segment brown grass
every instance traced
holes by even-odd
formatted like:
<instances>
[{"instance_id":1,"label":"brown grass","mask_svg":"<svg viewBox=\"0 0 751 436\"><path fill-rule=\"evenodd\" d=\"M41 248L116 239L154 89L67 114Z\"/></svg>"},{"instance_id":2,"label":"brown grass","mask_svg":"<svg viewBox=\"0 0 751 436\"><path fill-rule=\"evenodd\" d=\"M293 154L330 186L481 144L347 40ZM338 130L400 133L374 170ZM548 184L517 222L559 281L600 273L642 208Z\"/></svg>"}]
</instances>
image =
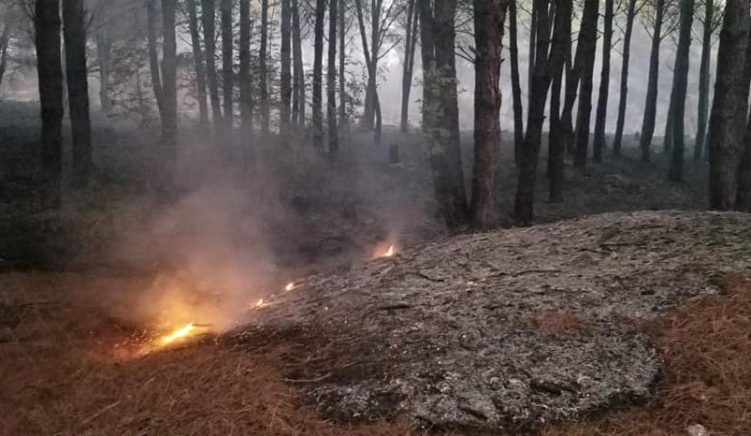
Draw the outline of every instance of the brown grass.
<instances>
[{"instance_id":1,"label":"brown grass","mask_svg":"<svg viewBox=\"0 0 751 436\"><path fill-rule=\"evenodd\" d=\"M15 273L0 275L0 302L27 303L17 327L0 333L0 414L3 418L0 434L15 435L57 434L72 435L86 434L99 435L127 434L274 435L405 435L412 430L404 423L381 423L357 426L337 425L321 420L314 411L300 404L298 393L283 382L278 370L278 356L258 355L209 343L160 352L129 360L120 358L133 340L134 332L101 313L94 297L106 286L117 286L117 281L96 280L75 274L38 274Z\"/></svg>"},{"instance_id":2,"label":"brown grass","mask_svg":"<svg viewBox=\"0 0 751 436\"><path fill-rule=\"evenodd\" d=\"M552 426L544 431L544 435L666 435L687 434L687 427L696 424L702 425L713 435L751 435L751 277L734 276L725 281L723 294L706 297L677 309L648 327L664 360L664 376L657 386L656 396L645 405L579 422Z\"/></svg>"},{"instance_id":3,"label":"brown grass","mask_svg":"<svg viewBox=\"0 0 751 436\"><path fill-rule=\"evenodd\" d=\"M586 330L589 322L575 315L558 311L544 311L532 317L530 321L534 327L548 334L561 335L574 335L579 334Z\"/></svg>"}]
</instances>

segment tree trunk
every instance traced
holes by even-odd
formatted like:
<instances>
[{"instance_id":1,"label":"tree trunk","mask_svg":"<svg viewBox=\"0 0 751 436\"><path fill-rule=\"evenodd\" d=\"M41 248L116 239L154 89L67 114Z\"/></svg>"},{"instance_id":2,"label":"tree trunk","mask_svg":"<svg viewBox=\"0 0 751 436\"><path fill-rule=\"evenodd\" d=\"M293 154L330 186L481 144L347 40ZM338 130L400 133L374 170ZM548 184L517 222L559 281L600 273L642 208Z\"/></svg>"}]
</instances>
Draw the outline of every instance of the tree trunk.
<instances>
[{"instance_id":1,"label":"tree trunk","mask_svg":"<svg viewBox=\"0 0 751 436\"><path fill-rule=\"evenodd\" d=\"M538 164L547 95L553 75L562 70L566 54L567 41L570 28L571 12L572 4L570 0L558 1L555 14L554 36L550 50L549 45L550 24L549 19L549 6L547 0L538 0L534 3L537 10L535 14L537 22L535 26L538 33L536 39L537 43L532 81L530 85L530 94L527 127L525 134L524 145L515 198L515 205L514 210L516 218L521 224L527 225L531 224L534 218L533 208ZM595 8L595 25L596 23L596 6Z\"/></svg>"},{"instance_id":2,"label":"tree trunk","mask_svg":"<svg viewBox=\"0 0 751 436\"><path fill-rule=\"evenodd\" d=\"M63 78L61 62L60 13L59 0L36 0L34 18L35 42L42 125L41 140L42 144L41 163L43 180L42 195L44 206L54 209L59 209L61 202L62 154L63 83Z\"/></svg>"},{"instance_id":3,"label":"tree trunk","mask_svg":"<svg viewBox=\"0 0 751 436\"><path fill-rule=\"evenodd\" d=\"M376 72L374 68L376 63L372 61L376 54L370 52L370 48L376 49L369 46L364 22L364 18L362 4L362 0L355 0L356 11L361 38L361 42L367 70L368 74L363 112L361 123L363 128L370 130L374 128L375 109L376 89L375 76ZM373 22L378 19L372 18Z\"/></svg>"},{"instance_id":4,"label":"tree trunk","mask_svg":"<svg viewBox=\"0 0 751 436\"><path fill-rule=\"evenodd\" d=\"M514 118L514 158L517 169L520 166L524 134L523 113L523 105L522 101L520 79L518 55L517 13L516 0L510 0L509 5L509 46L512 89L513 114Z\"/></svg>"},{"instance_id":5,"label":"tree trunk","mask_svg":"<svg viewBox=\"0 0 751 436\"><path fill-rule=\"evenodd\" d=\"M337 0L329 0L329 24L328 47L327 89L327 109L328 127L329 153L334 156L338 151L337 108L336 107L336 77L337 73L336 54L337 20Z\"/></svg>"},{"instance_id":6,"label":"tree trunk","mask_svg":"<svg viewBox=\"0 0 751 436\"><path fill-rule=\"evenodd\" d=\"M96 31L97 60L99 71L99 96L101 109L106 115L111 109L111 100L109 92L109 85L111 62L111 43L109 34L106 28L106 23Z\"/></svg>"},{"instance_id":7,"label":"tree trunk","mask_svg":"<svg viewBox=\"0 0 751 436\"><path fill-rule=\"evenodd\" d=\"M414 57L417 34L417 13L415 5L415 0L409 0L407 8L407 15L404 56L403 66L402 81L401 115L400 124L400 131L405 134L408 131L409 123L409 105L413 74Z\"/></svg>"},{"instance_id":8,"label":"tree trunk","mask_svg":"<svg viewBox=\"0 0 751 436\"><path fill-rule=\"evenodd\" d=\"M298 127L304 126L305 122L305 111L306 107L305 94L305 81L302 54L302 47L298 0L291 0L292 28L293 61L294 79L293 85L294 89L293 94L293 118Z\"/></svg>"},{"instance_id":9,"label":"tree trunk","mask_svg":"<svg viewBox=\"0 0 751 436\"><path fill-rule=\"evenodd\" d=\"M162 141L165 148L165 156L167 169L164 174L170 178L167 183L171 183L172 169L175 157L177 137L177 70L176 47L176 35L175 20L176 0L162 0L162 23L163 37L162 82L163 103L162 126Z\"/></svg>"},{"instance_id":10,"label":"tree trunk","mask_svg":"<svg viewBox=\"0 0 751 436\"><path fill-rule=\"evenodd\" d=\"M346 42L345 38L346 34L346 16L347 4L346 0L339 0L339 10L338 14L339 24L339 65L338 78L339 76L339 97L340 99L338 111L340 129L345 130L346 132L348 122L347 117L346 105L347 101L345 72L346 60Z\"/></svg>"},{"instance_id":11,"label":"tree trunk","mask_svg":"<svg viewBox=\"0 0 751 436\"><path fill-rule=\"evenodd\" d=\"M629 0L626 21L627 19L624 35L620 88L620 93L618 111L616 128L613 146L613 155L620 156L621 152L623 132L624 130L627 105L628 85L631 40L636 12L636 0Z\"/></svg>"},{"instance_id":12,"label":"tree trunk","mask_svg":"<svg viewBox=\"0 0 751 436\"><path fill-rule=\"evenodd\" d=\"M147 36L151 81L160 116L162 117L164 109L162 86L157 41L157 19L156 2L159 0L146 0L147 22Z\"/></svg>"},{"instance_id":13,"label":"tree trunk","mask_svg":"<svg viewBox=\"0 0 751 436\"><path fill-rule=\"evenodd\" d=\"M234 107L233 103L234 87L233 25L232 6L232 0L221 0L222 61L223 83L223 119L226 131L231 131L233 124Z\"/></svg>"},{"instance_id":14,"label":"tree trunk","mask_svg":"<svg viewBox=\"0 0 751 436\"><path fill-rule=\"evenodd\" d=\"M714 11L714 0L705 0L704 5L705 11L703 27L702 46L699 81L698 111L697 122L697 132L695 140L693 155L693 160L698 162L702 158L707 129L709 105L710 67L712 44L712 26Z\"/></svg>"},{"instance_id":15,"label":"tree trunk","mask_svg":"<svg viewBox=\"0 0 751 436\"><path fill-rule=\"evenodd\" d=\"M454 41L454 12L456 4L454 0L436 0L436 17L428 1L417 1L420 23L421 52L423 71L423 92L422 119L423 141L429 157L435 193L440 211L448 227L455 229L467 222L468 215L461 168L461 155L458 142L454 143L446 115L445 107L456 94L452 94L448 88L456 86L455 76L451 78L451 68L447 64L446 54L453 57ZM444 47L439 57L437 52L442 43Z\"/></svg>"},{"instance_id":16,"label":"tree trunk","mask_svg":"<svg viewBox=\"0 0 751 436\"><path fill-rule=\"evenodd\" d=\"M691 39L691 28L693 23L694 7L694 0L682 0L680 7L680 26L678 47L675 62L673 82L673 92L676 98L673 113L671 113L673 129L673 150L671 164L668 177L671 181L678 182L682 181L685 143L685 133L684 124L689 65L689 54Z\"/></svg>"},{"instance_id":17,"label":"tree trunk","mask_svg":"<svg viewBox=\"0 0 751 436\"><path fill-rule=\"evenodd\" d=\"M736 178L741 145L738 126L739 109L748 103L739 100L744 80L743 76L746 50L748 43L749 21L749 2L745 0L728 0L726 4L718 51L718 64L714 98L710 118L709 146L710 160L709 193L710 207L717 210L728 210L733 208L736 195Z\"/></svg>"},{"instance_id":18,"label":"tree trunk","mask_svg":"<svg viewBox=\"0 0 751 436\"><path fill-rule=\"evenodd\" d=\"M260 99L261 129L264 137L269 134L270 124L270 112L268 90L267 70L268 36L268 12L269 4L268 0L261 0L261 35L259 59L259 75Z\"/></svg>"},{"instance_id":19,"label":"tree trunk","mask_svg":"<svg viewBox=\"0 0 751 436\"><path fill-rule=\"evenodd\" d=\"M474 17L476 50L475 55L474 128L474 159L470 210L473 225L478 228L488 228L493 222L495 213L496 177L498 166L498 156L501 140L500 113L502 98L499 86L500 77L502 42L507 0L474 0Z\"/></svg>"},{"instance_id":20,"label":"tree trunk","mask_svg":"<svg viewBox=\"0 0 751 436\"><path fill-rule=\"evenodd\" d=\"M322 79L323 47L324 19L326 4L326 0L316 0L314 38L314 60L313 83L313 143L315 150L323 151L323 131L322 108Z\"/></svg>"},{"instance_id":21,"label":"tree trunk","mask_svg":"<svg viewBox=\"0 0 751 436\"><path fill-rule=\"evenodd\" d=\"M739 91L737 117L736 121L738 126L738 138L743 138L739 145L743 150L739 152L741 156L737 172L737 188L735 208L742 211L751 212L751 119L747 115L748 107L747 103L749 94L749 85L751 85L751 21L749 27L749 36L747 44L745 63L742 80Z\"/></svg>"},{"instance_id":22,"label":"tree trunk","mask_svg":"<svg viewBox=\"0 0 751 436\"><path fill-rule=\"evenodd\" d=\"M651 158L651 144L654 132L658 89L660 46L662 36L661 32L665 10L665 0L656 0L655 7L656 9L652 39L646 99L640 141L641 161L645 163L650 162Z\"/></svg>"},{"instance_id":23,"label":"tree trunk","mask_svg":"<svg viewBox=\"0 0 751 436\"><path fill-rule=\"evenodd\" d=\"M244 134L252 135L253 127L253 114L251 64L251 54L250 50L251 36L251 24L249 0L240 0L239 12L240 16L239 55L239 60L240 64L239 69L240 105L241 125Z\"/></svg>"},{"instance_id":24,"label":"tree trunk","mask_svg":"<svg viewBox=\"0 0 751 436\"><path fill-rule=\"evenodd\" d=\"M199 107L200 124L205 126L208 122L208 106L206 88L206 78L205 65L203 57L203 51L201 45L200 34L198 24L196 0L187 0L188 18L189 30L190 32L196 78L197 95Z\"/></svg>"},{"instance_id":25,"label":"tree trunk","mask_svg":"<svg viewBox=\"0 0 751 436\"><path fill-rule=\"evenodd\" d=\"M673 124L675 108L676 102L672 86L671 85L670 100L669 98L668 110L666 115L665 132L663 138L663 148L662 153L666 156L670 156L673 146L674 124Z\"/></svg>"},{"instance_id":26,"label":"tree trunk","mask_svg":"<svg viewBox=\"0 0 751 436\"><path fill-rule=\"evenodd\" d=\"M86 58L86 37L85 14L83 0L63 0L63 30L65 46L66 65L66 76L69 95L69 107L72 135L72 147L73 167L72 180L75 187L82 188L87 186L92 168L91 131L91 126L89 110L88 77Z\"/></svg>"},{"instance_id":27,"label":"tree trunk","mask_svg":"<svg viewBox=\"0 0 751 436\"><path fill-rule=\"evenodd\" d=\"M565 129L559 113L560 105L560 99L563 83L563 74L565 61L570 58L571 34L571 17L573 6L571 0L567 0L559 4L556 14L556 26L554 30L554 45L556 38L560 40L560 49L565 59L557 69L552 69L552 92L550 106L550 123L548 145L549 201L554 204L563 201L563 190L565 155Z\"/></svg>"},{"instance_id":28,"label":"tree trunk","mask_svg":"<svg viewBox=\"0 0 751 436\"><path fill-rule=\"evenodd\" d=\"M610 79L610 52L612 48L613 22L613 0L605 0L604 30L603 37L601 77L596 111L595 132L593 146L593 160L596 162L602 162L602 152L606 145L605 133Z\"/></svg>"},{"instance_id":29,"label":"tree trunk","mask_svg":"<svg viewBox=\"0 0 751 436\"><path fill-rule=\"evenodd\" d=\"M290 23L291 15L290 0L281 0L281 54L280 115L279 126L281 138L284 144L287 144L289 129L292 85L291 66L291 46Z\"/></svg>"},{"instance_id":30,"label":"tree trunk","mask_svg":"<svg viewBox=\"0 0 751 436\"><path fill-rule=\"evenodd\" d=\"M539 0L531 0L530 24L528 43L528 71L527 84L528 92L527 96L528 100L528 108L531 103L531 85L533 80L536 46L537 46L536 42L537 34L536 27L538 23L537 16L538 7L536 5Z\"/></svg>"},{"instance_id":31,"label":"tree trunk","mask_svg":"<svg viewBox=\"0 0 751 436\"><path fill-rule=\"evenodd\" d=\"M218 81L216 69L216 42L215 13L216 9L215 0L202 0L202 19L204 35L204 40L206 56L206 64L207 82L212 110L213 121L215 125L220 125L222 117L221 110L221 105L218 88Z\"/></svg>"},{"instance_id":32,"label":"tree trunk","mask_svg":"<svg viewBox=\"0 0 751 436\"><path fill-rule=\"evenodd\" d=\"M565 149L568 155L573 156L575 149L575 141L573 123L573 111L577 96L579 84L581 80L582 48L582 44L577 44L573 62L568 61L566 72L564 107L562 112L560 121L563 132L563 140L565 145ZM567 47L567 59L571 59L571 37Z\"/></svg>"},{"instance_id":33,"label":"tree trunk","mask_svg":"<svg viewBox=\"0 0 751 436\"><path fill-rule=\"evenodd\" d=\"M585 0L581 27L578 44L582 47L581 78L576 128L576 146L574 160L575 166L581 170L585 167L587 158L590 128L591 109L592 105L591 101L593 81L593 73L597 39L598 0Z\"/></svg>"}]
</instances>

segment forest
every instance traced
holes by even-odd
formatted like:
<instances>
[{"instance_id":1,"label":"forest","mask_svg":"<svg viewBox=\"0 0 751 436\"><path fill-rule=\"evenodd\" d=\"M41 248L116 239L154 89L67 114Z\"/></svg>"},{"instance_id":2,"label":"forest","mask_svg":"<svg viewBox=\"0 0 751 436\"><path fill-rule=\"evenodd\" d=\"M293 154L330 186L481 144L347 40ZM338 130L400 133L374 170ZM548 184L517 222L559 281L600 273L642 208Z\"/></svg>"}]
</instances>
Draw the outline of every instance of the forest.
<instances>
[{"instance_id":1,"label":"forest","mask_svg":"<svg viewBox=\"0 0 751 436\"><path fill-rule=\"evenodd\" d=\"M0 434L144 434L375 435L436 434L643 435L750 435L751 274L751 0L0 0L0 411L5 417Z\"/></svg>"}]
</instances>

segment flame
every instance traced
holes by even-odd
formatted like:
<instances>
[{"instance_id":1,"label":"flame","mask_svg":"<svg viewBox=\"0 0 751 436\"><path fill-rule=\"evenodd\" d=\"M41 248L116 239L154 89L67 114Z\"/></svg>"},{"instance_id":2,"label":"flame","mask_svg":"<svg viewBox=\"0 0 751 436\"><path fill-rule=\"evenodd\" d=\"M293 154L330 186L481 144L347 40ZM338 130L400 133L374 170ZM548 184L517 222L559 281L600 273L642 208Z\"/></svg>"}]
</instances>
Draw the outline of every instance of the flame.
<instances>
[{"instance_id":1,"label":"flame","mask_svg":"<svg viewBox=\"0 0 751 436\"><path fill-rule=\"evenodd\" d=\"M284 289L287 292L294 290L296 287L294 282L290 282L288 283L287 283Z\"/></svg>"},{"instance_id":2,"label":"flame","mask_svg":"<svg viewBox=\"0 0 751 436\"><path fill-rule=\"evenodd\" d=\"M392 244L388 245L384 244L379 244L376 248L374 253L373 258L385 258L392 257L396 254L397 250L396 244Z\"/></svg>"},{"instance_id":3,"label":"flame","mask_svg":"<svg viewBox=\"0 0 751 436\"><path fill-rule=\"evenodd\" d=\"M272 303L266 302L264 298L260 298L255 304L255 308L258 309L269 306Z\"/></svg>"},{"instance_id":4,"label":"flame","mask_svg":"<svg viewBox=\"0 0 751 436\"><path fill-rule=\"evenodd\" d=\"M166 346L180 339L184 338L188 336L192 333L195 328L194 323L190 323L184 326L161 338L159 342L162 346Z\"/></svg>"},{"instance_id":5,"label":"flame","mask_svg":"<svg viewBox=\"0 0 751 436\"><path fill-rule=\"evenodd\" d=\"M384 257L392 257L395 253L395 247L392 243L392 245L390 245L384 255Z\"/></svg>"}]
</instances>

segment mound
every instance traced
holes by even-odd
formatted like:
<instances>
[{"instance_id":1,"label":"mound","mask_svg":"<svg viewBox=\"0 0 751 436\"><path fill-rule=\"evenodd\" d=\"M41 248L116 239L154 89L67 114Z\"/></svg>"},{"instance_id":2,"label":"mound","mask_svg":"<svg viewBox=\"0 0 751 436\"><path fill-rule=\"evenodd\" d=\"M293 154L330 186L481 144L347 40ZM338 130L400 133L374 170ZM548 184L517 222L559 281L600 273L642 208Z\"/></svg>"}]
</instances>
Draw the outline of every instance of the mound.
<instances>
[{"instance_id":1,"label":"mound","mask_svg":"<svg viewBox=\"0 0 751 436\"><path fill-rule=\"evenodd\" d=\"M403 414L430 426L484 429L527 429L551 420L567 418L647 397L661 367L657 353L634 324L696 297L716 292L716 278L726 272L747 270L751 264L751 215L732 213L641 212L630 214L607 214L554 224L459 237L378 260L340 275L310 277L289 292L281 292L265 301L269 304L256 312L253 322L230 336L258 353L264 346L284 344L287 380L302 386L311 402L325 415L341 420L373 419Z\"/></svg>"}]
</instances>

